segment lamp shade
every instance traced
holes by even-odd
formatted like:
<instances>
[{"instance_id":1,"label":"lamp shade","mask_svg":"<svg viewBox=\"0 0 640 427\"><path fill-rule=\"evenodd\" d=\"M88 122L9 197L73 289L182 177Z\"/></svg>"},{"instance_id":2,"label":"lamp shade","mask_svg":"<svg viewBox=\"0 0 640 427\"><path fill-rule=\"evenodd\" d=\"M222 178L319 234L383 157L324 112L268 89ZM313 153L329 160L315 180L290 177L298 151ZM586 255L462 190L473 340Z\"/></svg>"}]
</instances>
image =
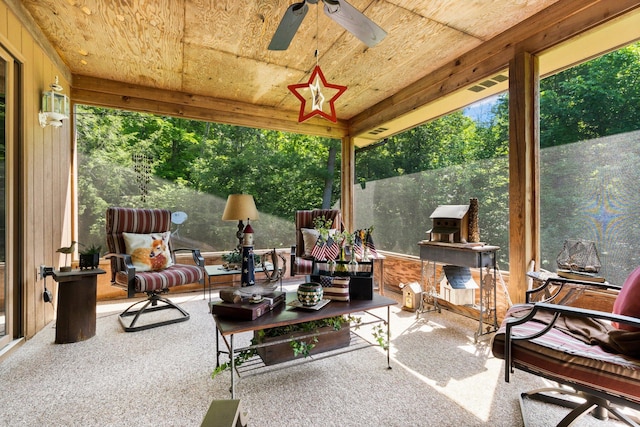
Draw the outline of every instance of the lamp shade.
<instances>
[{"instance_id":1,"label":"lamp shade","mask_svg":"<svg viewBox=\"0 0 640 427\"><path fill-rule=\"evenodd\" d=\"M224 212L223 211L222 220L232 221L249 220L258 220L258 213L253 196L248 194L232 194L228 196Z\"/></svg>"}]
</instances>

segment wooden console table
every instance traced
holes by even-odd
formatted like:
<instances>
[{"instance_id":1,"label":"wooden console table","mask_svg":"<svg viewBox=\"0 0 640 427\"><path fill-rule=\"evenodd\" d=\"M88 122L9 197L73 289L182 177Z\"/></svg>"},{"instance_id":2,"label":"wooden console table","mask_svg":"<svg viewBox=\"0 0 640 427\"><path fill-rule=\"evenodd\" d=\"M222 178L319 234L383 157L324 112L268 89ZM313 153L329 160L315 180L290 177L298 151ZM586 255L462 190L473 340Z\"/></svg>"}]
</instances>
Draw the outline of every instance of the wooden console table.
<instances>
[{"instance_id":1,"label":"wooden console table","mask_svg":"<svg viewBox=\"0 0 640 427\"><path fill-rule=\"evenodd\" d=\"M462 244L435 242L420 242L420 257L422 264L422 270L423 284L425 280L425 264L433 263L433 281L422 287L428 297L432 298L433 310L440 311L440 307L444 307L459 314L471 317L478 318L479 324L478 329L474 336L476 342L482 335L494 332L498 329L496 287L497 274L496 253L499 247L490 245L474 246ZM479 269L480 278L479 291L479 304L473 307L463 306L456 306L442 299L440 304L436 290L437 274L437 263L444 265L452 265ZM493 268L493 276L492 285L488 289L485 283L483 272L483 268ZM432 310L424 309L424 294L416 315ZM487 327L483 328L485 323Z\"/></svg>"},{"instance_id":2,"label":"wooden console table","mask_svg":"<svg viewBox=\"0 0 640 427\"><path fill-rule=\"evenodd\" d=\"M71 343L87 340L95 335L96 329L96 309L97 275L106 273L102 269L88 269L86 270L74 270L67 272L53 271L52 275L55 281L59 283L58 294L55 344Z\"/></svg>"},{"instance_id":3,"label":"wooden console table","mask_svg":"<svg viewBox=\"0 0 640 427\"><path fill-rule=\"evenodd\" d=\"M269 328L290 325L359 312L366 312L376 318L375 322L385 322L387 327L387 341L390 336L390 306L397 304L395 300L375 294L371 300L352 300L348 302L332 301L318 311L296 309L287 304L297 298L297 292L287 292L286 304L280 306L268 313L252 321L240 321L213 314L216 326L216 366L220 366L220 354L225 353L229 355L231 376L231 399L235 399L235 378L236 372L235 355L244 350L269 345L263 344L250 346L242 348L235 348L234 335L245 332L251 332ZM369 312L369 310L387 307L387 320ZM390 353L388 344L386 351L388 368L390 368ZM220 346L219 337L224 341L227 351L221 350Z\"/></svg>"}]
</instances>

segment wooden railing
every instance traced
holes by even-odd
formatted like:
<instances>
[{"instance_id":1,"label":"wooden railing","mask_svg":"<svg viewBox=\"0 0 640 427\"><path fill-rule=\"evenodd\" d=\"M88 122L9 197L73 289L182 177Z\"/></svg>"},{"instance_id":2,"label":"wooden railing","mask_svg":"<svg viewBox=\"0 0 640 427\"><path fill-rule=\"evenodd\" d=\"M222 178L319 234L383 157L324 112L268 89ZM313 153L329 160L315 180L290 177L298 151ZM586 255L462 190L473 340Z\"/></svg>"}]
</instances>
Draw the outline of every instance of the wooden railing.
<instances>
[{"instance_id":1,"label":"wooden railing","mask_svg":"<svg viewBox=\"0 0 640 427\"><path fill-rule=\"evenodd\" d=\"M403 292L400 286L401 283L407 284L413 282L424 284L422 280L422 264L419 257L388 252L380 252L385 256L384 263L384 275L383 279L385 294L400 300ZM98 276L98 293L97 297L99 301L114 299L123 299L127 296L121 289L111 286L110 282L111 278L109 262L101 258L100 268L107 271L107 274ZM498 271L496 282L497 315L500 322L513 299L508 293L510 276L508 271ZM616 294L611 292L606 292L596 295L587 292L577 303L588 308L610 311ZM284 279L285 284L301 283L305 280L304 276L290 276L289 267L289 248L277 249L287 259L287 272ZM224 252L210 252L202 254L207 265L223 263L221 257ZM202 291L202 284L188 284L175 289L174 291ZM186 263L194 263L189 255L183 254L178 257L179 262ZM472 268L472 276L478 284L480 279L478 270ZM374 268L376 283L381 283L380 270ZM438 264L436 274L439 278L441 265ZM267 251L256 250L258 253ZM480 294L476 292L476 299ZM236 281L241 280L238 276Z\"/></svg>"}]
</instances>

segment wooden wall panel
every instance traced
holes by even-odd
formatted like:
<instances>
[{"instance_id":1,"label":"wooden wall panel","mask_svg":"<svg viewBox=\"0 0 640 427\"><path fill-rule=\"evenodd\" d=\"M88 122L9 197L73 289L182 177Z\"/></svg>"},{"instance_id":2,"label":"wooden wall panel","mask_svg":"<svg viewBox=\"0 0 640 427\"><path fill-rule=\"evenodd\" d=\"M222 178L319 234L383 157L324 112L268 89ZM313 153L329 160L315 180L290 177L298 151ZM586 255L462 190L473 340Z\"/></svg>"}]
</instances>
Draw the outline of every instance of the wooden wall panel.
<instances>
[{"instance_id":1,"label":"wooden wall panel","mask_svg":"<svg viewBox=\"0 0 640 427\"><path fill-rule=\"evenodd\" d=\"M13 184L20 179L21 191L15 198L22 210L22 223L9 224L9 231L21 239L22 251L19 255L19 270L9 276L22 281L19 283L23 312L21 335L30 338L54 319L55 306L43 301L44 280L38 278L36 273L40 264L59 267L56 249L71 240L70 226L71 222L70 187L71 144L70 126L67 120L61 128L48 127L43 130L39 125L37 115L40 109L41 94L54 80L57 74L66 94L70 95L70 83L63 78L70 75L69 70L59 68L57 58L52 60L16 15L3 2L0 6L0 33L5 49L16 58L21 65L22 79L21 110L21 123L19 131L19 147L9 147L8 149L20 150L20 176L7 177L9 182ZM47 286L53 291L56 287L52 278L47 278Z\"/></svg>"}]
</instances>

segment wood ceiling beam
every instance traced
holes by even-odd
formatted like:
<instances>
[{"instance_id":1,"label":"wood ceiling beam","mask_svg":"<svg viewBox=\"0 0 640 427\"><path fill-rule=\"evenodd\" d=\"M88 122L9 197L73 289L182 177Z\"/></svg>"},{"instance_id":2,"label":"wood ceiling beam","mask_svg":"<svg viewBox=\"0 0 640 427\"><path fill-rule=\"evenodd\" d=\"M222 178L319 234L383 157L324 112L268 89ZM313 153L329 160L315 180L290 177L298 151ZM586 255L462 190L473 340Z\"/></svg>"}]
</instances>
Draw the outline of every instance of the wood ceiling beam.
<instances>
[{"instance_id":1,"label":"wood ceiling beam","mask_svg":"<svg viewBox=\"0 0 640 427\"><path fill-rule=\"evenodd\" d=\"M350 134L356 137L364 134L445 96L491 76L507 68L510 61L517 52L527 51L535 54L639 7L640 3L636 0L562 0L485 43L390 97L352 118L349 122Z\"/></svg>"},{"instance_id":2,"label":"wood ceiling beam","mask_svg":"<svg viewBox=\"0 0 640 427\"><path fill-rule=\"evenodd\" d=\"M80 75L73 75L71 93L71 98L74 103L135 111L242 126L267 129L339 139L345 137L348 132L346 121L334 123L322 119L314 118L298 124L298 112L281 111L273 107L265 107L232 101L174 91L153 88Z\"/></svg>"}]
</instances>

